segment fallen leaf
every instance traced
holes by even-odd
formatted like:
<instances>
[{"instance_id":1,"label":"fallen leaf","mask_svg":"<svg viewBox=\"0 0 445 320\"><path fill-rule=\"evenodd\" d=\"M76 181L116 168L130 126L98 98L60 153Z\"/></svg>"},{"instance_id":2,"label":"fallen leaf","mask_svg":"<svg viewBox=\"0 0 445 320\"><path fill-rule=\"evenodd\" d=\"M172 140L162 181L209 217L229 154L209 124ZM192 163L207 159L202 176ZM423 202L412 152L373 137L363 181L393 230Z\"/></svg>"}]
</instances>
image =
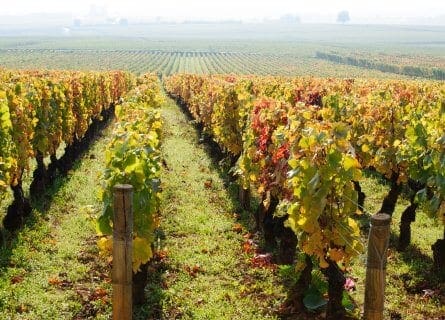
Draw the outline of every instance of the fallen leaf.
<instances>
[{"instance_id":1,"label":"fallen leaf","mask_svg":"<svg viewBox=\"0 0 445 320\"><path fill-rule=\"evenodd\" d=\"M236 223L232 228L233 231L237 233L242 233L243 229L242 225L238 223Z\"/></svg>"},{"instance_id":2,"label":"fallen leaf","mask_svg":"<svg viewBox=\"0 0 445 320\"><path fill-rule=\"evenodd\" d=\"M22 282L24 278L21 276L15 276L11 278L11 284L17 284Z\"/></svg>"},{"instance_id":3,"label":"fallen leaf","mask_svg":"<svg viewBox=\"0 0 445 320\"><path fill-rule=\"evenodd\" d=\"M160 250L155 252L155 258L156 258L162 261L163 260L164 260L168 257L168 253L167 250Z\"/></svg>"},{"instance_id":4,"label":"fallen leaf","mask_svg":"<svg viewBox=\"0 0 445 320\"><path fill-rule=\"evenodd\" d=\"M276 265L272 263L272 255L271 253L267 253L265 254L256 254L251 260L251 262L254 267L261 268L266 268L275 269L276 267Z\"/></svg>"},{"instance_id":5,"label":"fallen leaf","mask_svg":"<svg viewBox=\"0 0 445 320\"><path fill-rule=\"evenodd\" d=\"M108 294L106 290L102 288L98 288L94 291L94 295L99 298L107 296L107 294Z\"/></svg>"},{"instance_id":6,"label":"fallen leaf","mask_svg":"<svg viewBox=\"0 0 445 320\"><path fill-rule=\"evenodd\" d=\"M57 277L52 277L48 279L48 283L51 285L57 286L61 284L63 282Z\"/></svg>"},{"instance_id":7,"label":"fallen leaf","mask_svg":"<svg viewBox=\"0 0 445 320\"><path fill-rule=\"evenodd\" d=\"M23 313L27 312L28 310L28 306L24 304L22 304L16 307L16 312L20 314Z\"/></svg>"},{"instance_id":8,"label":"fallen leaf","mask_svg":"<svg viewBox=\"0 0 445 320\"><path fill-rule=\"evenodd\" d=\"M89 300L89 291L85 289L77 289L76 292L81 298L84 302L90 301Z\"/></svg>"},{"instance_id":9,"label":"fallen leaf","mask_svg":"<svg viewBox=\"0 0 445 320\"><path fill-rule=\"evenodd\" d=\"M431 298L435 296L437 294L435 290L429 289L424 289L423 291L422 289L423 295L423 297L426 298Z\"/></svg>"},{"instance_id":10,"label":"fallen leaf","mask_svg":"<svg viewBox=\"0 0 445 320\"><path fill-rule=\"evenodd\" d=\"M255 251L257 247L253 240L249 239L245 241L242 246L242 249L244 253L251 253L255 252Z\"/></svg>"},{"instance_id":11,"label":"fallen leaf","mask_svg":"<svg viewBox=\"0 0 445 320\"><path fill-rule=\"evenodd\" d=\"M212 183L213 183L212 179L207 179L204 183L205 188L210 189L212 187Z\"/></svg>"},{"instance_id":12,"label":"fallen leaf","mask_svg":"<svg viewBox=\"0 0 445 320\"><path fill-rule=\"evenodd\" d=\"M198 275L196 274L202 271L200 266L197 264L193 266L185 266L184 268L185 270L190 276L195 277Z\"/></svg>"}]
</instances>

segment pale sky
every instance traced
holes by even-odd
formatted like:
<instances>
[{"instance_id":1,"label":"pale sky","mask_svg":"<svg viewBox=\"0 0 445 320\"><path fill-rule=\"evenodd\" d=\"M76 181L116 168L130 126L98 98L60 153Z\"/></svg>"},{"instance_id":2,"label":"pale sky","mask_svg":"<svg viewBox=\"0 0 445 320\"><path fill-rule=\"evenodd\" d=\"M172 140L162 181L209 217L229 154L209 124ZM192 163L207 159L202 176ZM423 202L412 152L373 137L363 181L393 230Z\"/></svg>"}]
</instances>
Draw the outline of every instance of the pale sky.
<instances>
[{"instance_id":1,"label":"pale sky","mask_svg":"<svg viewBox=\"0 0 445 320\"><path fill-rule=\"evenodd\" d=\"M425 0L419 1L401 0L267 0L143 0L15 0L0 0L0 15L16 15L46 12L50 13L61 12L69 12L76 16L87 15L92 5L106 7L108 14L113 15L131 17L154 17L158 16L175 18L226 19L247 19L267 17L276 17L287 13L296 14L302 16L314 14L320 16L336 15L340 10L348 10L352 17L414 17L418 16L425 17L432 17L445 15L445 0Z\"/></svg>"}]
</instances>

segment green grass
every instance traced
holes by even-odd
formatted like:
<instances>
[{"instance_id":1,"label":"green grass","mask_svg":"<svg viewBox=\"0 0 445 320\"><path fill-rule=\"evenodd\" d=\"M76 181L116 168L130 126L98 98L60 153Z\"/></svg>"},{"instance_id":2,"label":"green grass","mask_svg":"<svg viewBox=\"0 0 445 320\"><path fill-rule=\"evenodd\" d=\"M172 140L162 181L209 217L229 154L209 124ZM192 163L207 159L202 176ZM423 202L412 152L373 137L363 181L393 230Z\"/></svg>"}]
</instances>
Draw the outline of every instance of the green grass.
<instances>
[{"instance_id":1,"label":"green grass","mask_svg":"<svg viewBox=\"0 0 445 320\"><path fill-rule=\"evenodd\" d=\"M398 201L391 223L391 235L388 253L385 299L385 318L410 320L423 319L441 319L445 313L445 278L443 273L441 274L433 269L431 245L443 235L443 227L434 219L429 218L421 209L417 210L416 220L412 225L412 239L411 244L404 253L396 251L399 232L399 225L401 214L409 203L402 195ZM362 187L367 196L365 203L365 209L370 215L378 212L384 197L389 188L382 180L372 175L367 175L362 183ZM357 290L352 295L359 305L363 307L364 299L364 287L366 271L366 255L364 254L355 261L352 267L351 275L357 278ZM427 288L436 292L432 297L424 297L424 292ZM366 225L369 221L369 216L365 215L362 220ZM367 231L365 231L363 240L366 241Z\"/></svg>"},{"instance_id":2,"label":"green grass","mask_svg":"<svg viewBox=\"0 0 445 320\"><path fill-rule=\"evenodd\" d=\"M0 319L58 319L85 318L89 315L94 315L97 319L106 318L110 311L108 300L110 284L106 260L98 257L95 241L95 232L92 216L100 207L96 196L100 180L97 175L103 170L103 155L107 139L101 137L86 155L78 162L67 178L58 178L43 199L34 205L35 209L23 228L15 234L10 234L3 230L5 241L0 249Z\"/></svg>"},{"instance_id":3,"label":"green grass","mask_svg":"<svg viewBox=\"0 0 445 320\"><path fill-rule=\"evenodd\" d=\"M151 303L140 310L139 319L155 318L174 319L273 319L277 317L274 313L285 297L285 291L274 270L252 268L250 264L250 256L242 252L243 233L233 229L235 223L245 223L237 213L239 211L230 193L233 186L226 190L222 177L223 173L214 165L206 152L206 146L197 144L198 138L196 131L174 103L170 99L162 111L165 122L165 135L163 143L163 155L168 167L163 173L163 197L161 213L161 227L165 237L160 247L167 254L161 269L151 269L158 276L150 275L152 279L157 278L163 290L153 284L147 291ZM210 181L205 187L205 181Z\"/></svg>"}]
</instances>

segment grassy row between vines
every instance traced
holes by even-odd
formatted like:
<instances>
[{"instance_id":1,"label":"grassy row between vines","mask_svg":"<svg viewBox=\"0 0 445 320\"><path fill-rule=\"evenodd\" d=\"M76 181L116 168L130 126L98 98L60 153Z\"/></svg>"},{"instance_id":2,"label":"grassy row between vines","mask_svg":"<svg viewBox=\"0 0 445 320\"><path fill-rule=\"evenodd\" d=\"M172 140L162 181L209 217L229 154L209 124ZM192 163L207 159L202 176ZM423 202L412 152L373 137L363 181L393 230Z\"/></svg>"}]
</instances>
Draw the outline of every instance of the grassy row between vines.
<instances>
[{"instance_id":1,"label":"grassy row between vines","mask_svg":"<svg viewBox=\"0 0 445 320\"><path fill-rule=\"evenodd\" d=\"M99 256L96 241L96 233L93 220L95 214L102 209L97 196L100 181L99 175L103 168L103 156L107 144L109 131L105 131L101 137L92 145L90 149L76 164L66 178L58 177L42 199L35 203L35 208L23 228L13 235L2 230L3 240L0 252L0 319L84 319L88 318L107 319L112 310L109 302L111 295L111 284L108 261Z\"/></svg>"}]
</instances>

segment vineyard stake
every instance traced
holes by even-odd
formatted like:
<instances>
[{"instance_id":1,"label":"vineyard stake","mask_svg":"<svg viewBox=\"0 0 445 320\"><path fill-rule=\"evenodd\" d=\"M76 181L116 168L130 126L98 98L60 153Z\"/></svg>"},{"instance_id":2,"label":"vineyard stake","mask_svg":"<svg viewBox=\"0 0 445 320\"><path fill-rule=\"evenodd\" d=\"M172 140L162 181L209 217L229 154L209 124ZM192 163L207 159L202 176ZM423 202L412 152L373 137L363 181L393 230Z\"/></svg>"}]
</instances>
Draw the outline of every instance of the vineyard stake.
<instances>
[{"instance_id":1,"label":"vineyard stake","mask_svg":"<svg viewBox=\"0 0 445 320\"><path fill-rule=\"evenodd\" d=\"M245 211L250 211L251 207L250 206L250 189L244 189L240 184L239 189L239 201L241 205L242 209L247 210Z\"/></svg>"},{"instance_id":2,"label":"vineyard stake","mask_svg":"<svg viewBox=\"0 0 445 320\"><path fill-rule=\"evenodd\" d=\"M128 320L132 319L132 242L133 220L132 202L133 200L133 187L130 185L114 185L114 207L113 228L113 265L112 270L113 292L113 320Z\"/></svg>"},{"instance_id":3,"label":"vineyard stake","mask_svg":"<svg viewBox=\"0 0 445 320\"><path fill-rule=\"evenodd\" d=\"M368 251L366 277L365 294L364 319L369 320L383 320L384 301L385 299L384 293L386 272L386 262L387 250L389 242L390 226L391 217L387 214L379 213L371 217L371 225L368 242Z\"/></svg>"}]
</instances>

